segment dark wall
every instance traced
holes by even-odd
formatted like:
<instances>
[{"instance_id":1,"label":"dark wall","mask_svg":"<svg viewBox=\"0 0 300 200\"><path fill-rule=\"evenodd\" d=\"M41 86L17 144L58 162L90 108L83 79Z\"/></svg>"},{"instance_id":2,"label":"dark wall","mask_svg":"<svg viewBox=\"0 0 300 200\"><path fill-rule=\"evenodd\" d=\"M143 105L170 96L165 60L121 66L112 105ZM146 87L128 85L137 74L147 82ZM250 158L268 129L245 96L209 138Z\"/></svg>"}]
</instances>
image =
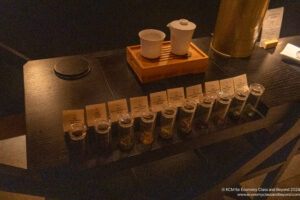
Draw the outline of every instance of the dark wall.
<instances>
[{"instance_id":1,"label":"dark wall","mask_svg":"<svg viewBox=\"0 0 300 200\"><path fill-rule=\"evenodd\" d=\"M16 49L31 58L42 58L90 52L124 47L130 45L139 44L139 39L137 33L141 30L147 28L153 28L163 30L169 37L169 31L165 25L175 19L186 18L198 25L194 37L209 36L213 30L217 15L219 0L121 0L65 1L12 1L0 1L0 42L4 43ZM299 27L300 1L275 0L271 0L270 7L278 7L284 5L286 8L285 17L282 29L282 36L286 36L300 34Z\"/></svg>"},{"instance_id":2,"label":"dark wall","mask_svg":"<svg viewBox=\"0 0 300 200\"><path fill-rule=\"evenodd\" d=\"M198 27L195 33L196 37L208 35L213 28L216 17L219 1L201 1L163 0L159 1L151 0L133 0L129 1L115 0L100 0L98 1L76 1L77 3L69 1L58 3L54 1L42 1L27 3L14 3L7 1L1 5L1 36L0 40L17 49L30 57L47 57L77 53L124 47L128 45L133 45L139 42L137 34L140 30L147 28L161 29L168 34L167 23L175 19L186 18L196 23Z\"/></svg>"}]
</instances>

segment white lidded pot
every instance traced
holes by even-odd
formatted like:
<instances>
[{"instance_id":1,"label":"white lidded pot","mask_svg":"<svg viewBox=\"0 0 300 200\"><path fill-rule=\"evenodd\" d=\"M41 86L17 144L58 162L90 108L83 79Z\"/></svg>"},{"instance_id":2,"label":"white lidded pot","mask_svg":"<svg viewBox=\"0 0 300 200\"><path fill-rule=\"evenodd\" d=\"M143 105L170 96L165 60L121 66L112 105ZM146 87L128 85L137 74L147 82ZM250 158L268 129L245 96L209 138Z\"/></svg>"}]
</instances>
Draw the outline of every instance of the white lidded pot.
<instances>
[{"instance_id":1,"label":"white lidded pot","mask_svg":"<svg viewBox=\"0 0 300 200\"><path fill-rule=\"evenodd\" d=\"M184 55L188 54L189 46L190 42L191 42L194 31L196 27L196 25L192 22L191 22L186 19L178 19L180 20L175 20L171 22L166 26L170 28L171 36L171 51L173 54L180 55Z\"/></svg>"},{"instance_id":2,"label":"white lidded pot","mask_svg":"<svg viewBox=\"0 0 300 200\"><path fill-rule=\"evenodd\" d=\"M160 57L161 51L162 43L166 36L164 32L158 30L152 29L147 29L140 31L139 34L138 34L140 38L141 48L141 55L145 57L150 59L154 59Z\"/></svg>"}]
</instances>

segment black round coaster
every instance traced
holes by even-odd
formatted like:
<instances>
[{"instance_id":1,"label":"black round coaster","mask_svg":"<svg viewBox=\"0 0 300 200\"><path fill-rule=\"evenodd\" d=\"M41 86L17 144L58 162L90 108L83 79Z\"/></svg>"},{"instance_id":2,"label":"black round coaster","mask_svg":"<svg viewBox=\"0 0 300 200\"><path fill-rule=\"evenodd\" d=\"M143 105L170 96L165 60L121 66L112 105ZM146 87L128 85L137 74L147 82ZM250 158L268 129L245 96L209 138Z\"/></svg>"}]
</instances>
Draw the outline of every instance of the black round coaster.
<instances>
[{"instance_id":1,"label":"black round coaster","mask_svg":"<svg viewBox=\"0 0 300 200\"><path fill-rule=\"evenodd\" d=\"M54 66L54 70L57 76L63 79L70 79L72 80L81 78L88 74L90 70L90 66L88 61L84 59L80 58L67 58L62 60L61 60Z\"/></svg>"}]
</instances>

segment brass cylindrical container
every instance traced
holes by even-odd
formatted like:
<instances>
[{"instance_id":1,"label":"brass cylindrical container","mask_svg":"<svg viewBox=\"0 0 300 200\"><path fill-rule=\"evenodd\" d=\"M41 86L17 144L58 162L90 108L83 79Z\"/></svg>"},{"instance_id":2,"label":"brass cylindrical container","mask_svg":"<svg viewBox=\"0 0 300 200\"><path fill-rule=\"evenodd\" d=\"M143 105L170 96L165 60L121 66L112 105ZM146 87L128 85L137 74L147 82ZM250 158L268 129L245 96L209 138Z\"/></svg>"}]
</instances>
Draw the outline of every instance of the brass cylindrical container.
<instances>
[{"instance_id":1,"label":"brass cylindrical container","mask_svg":"<svg viewBox=\"0 0 300 200\"><path fill-rule=\"evenodd\" d=\"M219 54L229 57L247 57L251 55L254 46L258 36L264 16L269 4L269 0L221 0L217 20L211 45L212 50Z\"/></svg>"}]
</instances>

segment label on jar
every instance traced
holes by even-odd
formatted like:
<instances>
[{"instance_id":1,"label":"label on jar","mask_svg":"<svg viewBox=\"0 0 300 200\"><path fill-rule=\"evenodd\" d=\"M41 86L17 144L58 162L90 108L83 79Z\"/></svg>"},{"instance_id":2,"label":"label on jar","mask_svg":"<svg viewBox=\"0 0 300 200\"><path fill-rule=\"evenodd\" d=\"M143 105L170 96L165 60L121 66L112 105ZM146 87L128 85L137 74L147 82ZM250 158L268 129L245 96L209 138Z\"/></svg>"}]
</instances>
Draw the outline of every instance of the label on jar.
<instances>
[{"instance_id":1,"label":"label on jar","mask_svg":"<svg viewBox=\"0 0 300 200\"><path fill-rule=\"evenodd\" d=\"M160 92L150 93L150 100L151 110L154 112L158 112L162 110L166 107L168 106L168 102L167 95L166 91L162 91Z\"/></svg>"},{"instance_id":2,"label":"label on jar","mask_svg":"<svg viewBox=\"0 0 300 200\"><path fill-rule=\"evenodd\" d=\"M186 88L186 97L187 99L191 99L197 103L199 103L201 98L203 98L202 85L200 84L192 86Z\"/></svg>"},{"instance_id":3,"label":"label on jar","mask_svg":"<svg viewBox=\"0 0 300 200\"><path fill-rule=\"evenodd\" d=\"M184 89L183 87L179 87L179 88L168 89L167 92L169 105L172 106L178 107L183 105L185 98Z\"/></svg>"},{"instance_id":4,"label":"label on jar","mask_svg":"<svg viewBox=\"0 0 300 200\"><path fill-rule=\"evenodd\" d=\"M94 123L95 119L102 119L106 120L107 118L107 114L105 102L101 104L88 105L85 107L86 111L87 123L88 127L94 126Z\"/></svg>"},{"instance_id":5,"label":"label on jar","mask_svg":"<svg viewBox=\"0 0 300 200\"><path fill-rule=\"evenodd\" d=\"M70 128L70 125L74 123L78 123L79 122L84 123L84 111L83 109L79 109L77 110L63 110L62 114L63 124L63 130L64 132L68 132Z\"/></svg>"},{"instance_id":6,"label":"label on jar","mask_svg":"<svg viewBox=\"0 0 300 200\"><path fill-rule=\"evenodd\" d=\"M233 78L226 78L228 79L224 79L220 80L220 87L221 91L222 91L230 95L230 96L234 96L234 90L235 92L234 87Z\"/></svg>"},{"instance_id":7,"label":"label on jar","mask_svg":"<svg viewBox=\"0 0 300 200\"><path fill-rule=\"evenodd\" d=\"M130 98L130 107L131 113L133 117L141 117L143 112L145 112L149 110L148 101L148 97L146 96L142 96L140 97L136 97Z\"/></svg>"},{"instance_id":8,"label":"label on jar","mask_svg":"<svg viewBox=\"0 0 300 200\"><path fill-rule=\"evenodd\" d=\"M218 80L216 81L205 82L205 91L206 95L209 95L214 97L215 99L217 96L217 94L220 90L220 85Z\"/></svg>"},{"instance_id":9,"label":"label on jar","mask_svg":"<svg viewBox=\"0 0 300 200\"><path fill-rule=\"evenodd\" d=\"M119 115L124 113L128 113L128 108L126 99L119 99L121 100L109 101L108 104L109 114L111 122L115 122L118 121Z\"/></svg>"},{"instance_id":10,"label":"label on jar","mask_svg":"<svg viewBox=\"0 0 300 200\"><path fill-rule=\"evenodd\" d=\"M235 90L240 89L244 89L242 88L249 90L248 85L247 78L246 74L243 74L239 76L233 77L234 85Z\"/></svg>"}]
</instances>

